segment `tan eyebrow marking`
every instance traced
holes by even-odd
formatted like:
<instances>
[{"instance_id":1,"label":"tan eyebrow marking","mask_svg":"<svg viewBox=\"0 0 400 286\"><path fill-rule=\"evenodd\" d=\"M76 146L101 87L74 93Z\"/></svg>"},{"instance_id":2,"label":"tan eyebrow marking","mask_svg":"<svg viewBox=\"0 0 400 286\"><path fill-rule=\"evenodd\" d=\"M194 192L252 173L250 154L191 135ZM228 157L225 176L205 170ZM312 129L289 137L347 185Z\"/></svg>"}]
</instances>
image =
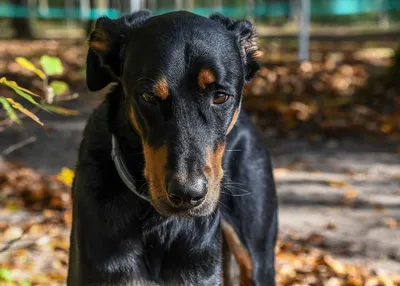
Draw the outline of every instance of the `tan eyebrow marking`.
<instances>
[{"instance_id":1,"label":"tan eyebrow marking","mask_svg":"<svg viewBox=\"0 0 400 286\"><path fill-rule=\"evenodd\" d=\"M201 69L198 75L198 84L200 88L205 89L207 85L208 84L216 82L216 78L213 72L209 69Z\"/></svg>"},{"instance_id":2,"label":"tan eyebrow marking","mask_svg":"<svg viewBox=\"0 0 400 286\"><path fill-rule=\"evenodd\" d=\"M164 100L168 98L169 94L168 84L164 77L163 79L158 80L153 88L153 90L156 96L160 98L162 100Z\"/></svg>"}]
</instances>

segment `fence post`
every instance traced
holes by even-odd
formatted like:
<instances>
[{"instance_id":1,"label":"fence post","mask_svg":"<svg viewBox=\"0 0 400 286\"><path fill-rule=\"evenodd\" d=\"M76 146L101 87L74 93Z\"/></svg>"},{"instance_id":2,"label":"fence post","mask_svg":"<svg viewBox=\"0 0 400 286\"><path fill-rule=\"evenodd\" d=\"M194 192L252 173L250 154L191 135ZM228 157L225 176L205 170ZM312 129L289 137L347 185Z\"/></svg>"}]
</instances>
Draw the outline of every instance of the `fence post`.
<instances>
[{"instance_id":1,"label":"fence post","mask_svg":"<svg viewBox=\"0 0 400 286\"><path fill-rule=\"evenodd\" d=\"M379 0L379 5L378 24L379 28L386 29L390 28L389 27L389 20L388 9L389 5L388 0Z\"/></svg>"},{"instance_id":2,"label":"fence post","mask_svg":"<svg viewBox=\"0 0 400 286\"><path fill-rule=\"evenodd\" d=\"M141 8L140 1L141 0L130 0L130 11L132 12L137 11Z\"/></svg>"},{"instance_id":3,"label":"fence post","mask_svg":"<svg viewBox=\"0 0 400 286\"><path fill-rule=\"evenodd\" d=\"M298 58L299 62L306 61L310 60L309 59L309 39L310 19L311 5L310 0L301 0L300 5L299 31L298 46Z\"/></svg>"}]
</instances>

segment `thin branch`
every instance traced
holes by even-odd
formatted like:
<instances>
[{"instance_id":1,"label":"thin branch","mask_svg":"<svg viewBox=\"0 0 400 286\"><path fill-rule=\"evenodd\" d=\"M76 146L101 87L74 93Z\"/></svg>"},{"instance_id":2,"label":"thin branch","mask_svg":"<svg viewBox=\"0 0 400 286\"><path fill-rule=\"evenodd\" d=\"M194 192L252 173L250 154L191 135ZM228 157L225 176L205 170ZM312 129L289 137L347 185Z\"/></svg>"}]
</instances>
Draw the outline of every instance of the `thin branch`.
<instances>
[{"instance_id":1,"label":"thin branch","mask_svg":"<svg viewBox=\"0 0 400 286\"><path fill-rule=\"evenodd\" d=\"M28 145L32 143L36 142L37 138L36 136L32 136L20 142L10 146L3 151L2 154L4 156L8 155L15 151Z\"/></svg>"}]
</instances>

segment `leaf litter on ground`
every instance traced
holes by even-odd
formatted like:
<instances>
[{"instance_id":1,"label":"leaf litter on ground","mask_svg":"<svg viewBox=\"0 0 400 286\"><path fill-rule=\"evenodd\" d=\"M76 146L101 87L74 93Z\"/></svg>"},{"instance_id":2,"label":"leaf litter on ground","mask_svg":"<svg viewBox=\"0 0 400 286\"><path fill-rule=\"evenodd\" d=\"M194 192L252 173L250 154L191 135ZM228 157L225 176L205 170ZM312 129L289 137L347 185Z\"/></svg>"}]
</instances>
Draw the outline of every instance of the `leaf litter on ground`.
<instances>
[{"instance_id":1,"label":"leaf litter on ground","mask_svg":"<svg viewBox=\"0 0 400 286\"><path fill-rule=\"evenodd\" d=\"M69 234L72 220L71 205L71 192L70 187L73 176L73 170L65 168L55 175L46 175L16 164L0 161L0 226L0 283L7 285L64 285L67 272L69 241ZM280 237L276 248L277 260L276 264L277 274L277 285L281 286L324 285L328 286L333 285L400 286L400 276L393 274L378 274L354 265L347 265L334 258L331 254L319 247L324 244L324 237L318 233L314 233L304 238L295 233ZM395 222L390 220L383 222L389 227L396 227ZM326 226L334 230L336 226Z\"/></svg>"}]
</instances>

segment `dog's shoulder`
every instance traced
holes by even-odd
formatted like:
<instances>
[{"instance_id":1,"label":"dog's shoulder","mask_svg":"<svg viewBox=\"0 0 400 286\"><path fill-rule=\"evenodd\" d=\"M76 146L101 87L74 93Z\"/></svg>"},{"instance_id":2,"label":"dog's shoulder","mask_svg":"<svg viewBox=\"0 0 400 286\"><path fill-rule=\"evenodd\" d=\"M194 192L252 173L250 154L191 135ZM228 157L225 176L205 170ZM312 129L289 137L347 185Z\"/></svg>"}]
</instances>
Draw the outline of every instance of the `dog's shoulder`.
<instances>
[{"instance_id":1,"label":"dog's shoulder","mask_svg":"<svg viewBox=\"0 0 400 286\"><path fill-rule=\"evenodd\" d=\"M265 141L263 136L258 126L255 125L247 113L242 111L239 116L237 121L231 132L228 134L227 143L227 149L235 147L242 152L246 152L246 150L252 150L252 154L255 151L265 152Z\"/></svg>"}]
</instances>

